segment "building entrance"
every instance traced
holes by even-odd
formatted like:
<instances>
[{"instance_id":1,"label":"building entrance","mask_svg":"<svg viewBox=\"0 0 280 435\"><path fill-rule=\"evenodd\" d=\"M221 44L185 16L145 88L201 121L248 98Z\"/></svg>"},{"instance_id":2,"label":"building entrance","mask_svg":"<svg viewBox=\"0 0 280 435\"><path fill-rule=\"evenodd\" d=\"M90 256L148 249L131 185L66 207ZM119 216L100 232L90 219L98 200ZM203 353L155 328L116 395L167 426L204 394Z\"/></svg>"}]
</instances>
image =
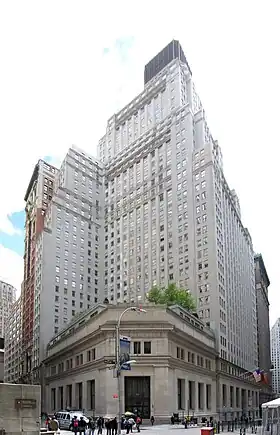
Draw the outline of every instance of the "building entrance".
<instances>
[{"instance_id":1,"label":"building entrance","mask_svg":"<svg viewBox=\"0 0 280 435\"><path fill-rule=\"evenodd\" d=\"M140 414L142 418L150 418L150 376L142 376L134 377L128 376L124 378L125 384L125 412L129 411Z\"/></svg>"}]
</instances>

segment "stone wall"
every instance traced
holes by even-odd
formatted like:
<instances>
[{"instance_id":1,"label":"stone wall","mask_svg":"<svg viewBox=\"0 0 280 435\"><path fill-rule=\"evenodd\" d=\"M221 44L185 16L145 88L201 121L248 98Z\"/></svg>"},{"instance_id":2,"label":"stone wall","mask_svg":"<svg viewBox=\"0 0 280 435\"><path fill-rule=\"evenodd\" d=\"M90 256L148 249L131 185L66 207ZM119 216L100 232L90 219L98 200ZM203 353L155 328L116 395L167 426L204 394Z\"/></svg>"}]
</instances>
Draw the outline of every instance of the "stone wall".
<instances>
[{"instance_id":1,"label":"stone wall","mask_svg":"<svg viewBox=\"0 0 280 435\"><path fill-rule=\"evenodd\" d=\"M0 428L5 430L6 435L38 435L40 431L41 396L41 387L36 385L4 384L0 384ZM31 406L33 402L34 407Z\"/></svg>"}]
</instances>

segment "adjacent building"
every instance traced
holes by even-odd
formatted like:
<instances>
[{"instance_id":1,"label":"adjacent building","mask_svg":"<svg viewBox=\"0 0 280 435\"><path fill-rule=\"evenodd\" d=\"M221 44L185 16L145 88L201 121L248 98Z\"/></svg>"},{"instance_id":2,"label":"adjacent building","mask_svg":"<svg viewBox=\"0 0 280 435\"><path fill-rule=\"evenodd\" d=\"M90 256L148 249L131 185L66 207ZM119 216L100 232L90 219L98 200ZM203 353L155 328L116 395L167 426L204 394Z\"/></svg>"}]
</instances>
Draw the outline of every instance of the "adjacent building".
<instances>
[{"instance_id":1,"label":"adjacent building","mask_svg":"<svg viewBox=\"0 0 280 435\"><path fill-rule=\"evenodd\" d=\"M7 320L11 311L12 306L16 299L16 290L13 286L8 283L1 280L0 281L0 338L4 338L5 336L5 331Z\"/></svg>"},{"instance_id":2,"label":"adjacent building","mask_svg":"<svg viewBox=\"0 0 280 435\"><path fill-rule=\"evenodd\" d=\"M255 383L242 379L242 371L236 367L228 367L218 356L215 344L215 334L201 321L183 309L177 306L169 307L147 305L145 314L138 315L134 312L127 312L121 321L121 332L130 342L130 358L136 360L130 371L123 371L121 378L121 410L138 410L145 419L153 415L157 421L168 421L173 413L192 415L199 419L204 416L217 418L219 413L229 411L231 417L240 417L242 413L252 417L258 415L258 389ZM118 318L127 306L123 305L98 305L93 306L54 337L48 345L47 357L44 362L45 376L44 390L46 394L45 401L46 411L51 412L69 407L84 409L86 413L97 415L116 415L118 398L117 381L113 367L115 356L115 329Z\"/></svg>"},{"instance_id":3,"label":"adjacent building","mask_svg":"<svg viewBox=\"0 0 280 435\"><path fill-rule=\"evenodd\" d=\"M34 266L35 279L34 302L33 347L31 368L33 382L41 382L41 363L45 356L46 347L51 337L67 324L75 315L102 299L104 252L104 221L103 167L92 157L75 147L69 150L57 174L53 194L45 213L43 227L36 239L36 254Z\"/></svg>"},{"instance_id":4,"label":"adjacent building","mask_svg":"<svg viewBox=\"0 0 280 435\"><path fill-rule=\"evenodd\" d=\"M273 368L272 375L272 385L273 393L277 394L278 396L280 393L280 319L279 317L271 329L271 334L270 332L271 340L271 360Z\"/></svg>"},{"instance_id":5,"label":"adjacent building","mask_svg":"<svg viewBox=\"0 0 280 435\"><path fill-rule=\"evenodd\" d=\"M36 264L38 254L36 250L37 239L43 230L45 214L54 192L54 185L57 169L40 159L35 167L26 192L24 199L26 203L25 210L25 237L24 260L24 278L22 288L22 363L23 367L22 376L22 382L31 382L32 357L33 347L34 309L36 277Z\"/></svg>"},{"instance_id":6,"label":"adjacent building","mask_svg":"<svg viewBox=\"0 0 280 435\"><path fill-rule=\"evenodd\" d=\"M195 88L191 71L179 42L173 41L145 66L145 89L120 111L108 120L106 133L99 143L98 149L99 157L105 166L105 276L104 287L106 296L111 303L145 301L145 295L153 285L167 285L170 281L189 289L197 299L199 318L216 331L218 349L221 358L252 371L258 364L256 307L253 246L249 232L242 224L239 202L235 191L230 189L224 175L221 148L211 135L203 107Z\"/></svg>"},{"instance_id":7,"label":"adjacent building","mask_svg":"<svg viewBox=\"0 0 280 435\"><path fill-rule=\"evenodd\" d=\"M17 383L21 380L22 372L22 357L21 353L22 349L22 297L20 296L17 300L12 306L10 314L8 318L6 326L5 345L5 357L4 378L5 382L10 383Z\"/></svg>"},{"instance_id":8,"label":"adjacent building","mask_svg":"<svg viewBox=\"0 0 280 435\"><path fill-rule=\"evenodd\" d=\"M256 254L254 259L255 261L255 285L256 293L257 315L258 360L258 367L267 374L268 385L264 384L260 396L260 404L269 401L271 398L271 384L272 380L271 373L272 364L271 359L271 347L269 319L269 310L268 289L270 282L263 259L261 254Z\"/></svg>"}]
</instances>

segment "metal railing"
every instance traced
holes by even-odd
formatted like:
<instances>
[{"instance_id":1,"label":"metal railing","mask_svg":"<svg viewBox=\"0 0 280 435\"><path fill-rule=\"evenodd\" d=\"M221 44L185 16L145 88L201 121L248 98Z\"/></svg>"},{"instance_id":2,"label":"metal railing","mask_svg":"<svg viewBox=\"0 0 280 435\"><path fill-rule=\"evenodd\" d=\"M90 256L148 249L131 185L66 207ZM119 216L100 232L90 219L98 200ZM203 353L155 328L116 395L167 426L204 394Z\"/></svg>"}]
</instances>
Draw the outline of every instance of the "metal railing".
<instances>
[{"instance_id":1,"label":"metal railing","mask_svg":"<svg viewBox=\"0 0 280 435\"><path fill-rule=\"evenodd\" d=\"M240 434L240 435L251 434L255 434L258 432L258 428L261 428L262 422L261 418L256 420L246 421L235 420L231 421L220 421L213 423L214 431L215 433L230 432L236 432Z\"/></svg>"}]
</instances>

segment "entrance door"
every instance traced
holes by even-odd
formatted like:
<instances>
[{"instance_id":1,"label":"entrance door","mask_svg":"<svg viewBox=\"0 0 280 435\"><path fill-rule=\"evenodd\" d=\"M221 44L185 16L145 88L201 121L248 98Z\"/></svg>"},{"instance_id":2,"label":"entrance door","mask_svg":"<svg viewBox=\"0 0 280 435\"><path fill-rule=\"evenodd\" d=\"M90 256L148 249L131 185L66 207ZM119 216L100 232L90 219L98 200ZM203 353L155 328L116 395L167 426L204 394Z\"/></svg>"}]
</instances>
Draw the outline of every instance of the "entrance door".
<instances>
[{"instance_id":1,"label":"entrance door","mask_svg":"<svg viewBox=\"0 0 280 435\"><path fill-rule=\"evenodd\" d=\"M125 412L128 411L140 414L142 418L150 418L150 376L141 376L135 377L127 376L124 378L125 384Z\"/></svg>"}]
</instances>

